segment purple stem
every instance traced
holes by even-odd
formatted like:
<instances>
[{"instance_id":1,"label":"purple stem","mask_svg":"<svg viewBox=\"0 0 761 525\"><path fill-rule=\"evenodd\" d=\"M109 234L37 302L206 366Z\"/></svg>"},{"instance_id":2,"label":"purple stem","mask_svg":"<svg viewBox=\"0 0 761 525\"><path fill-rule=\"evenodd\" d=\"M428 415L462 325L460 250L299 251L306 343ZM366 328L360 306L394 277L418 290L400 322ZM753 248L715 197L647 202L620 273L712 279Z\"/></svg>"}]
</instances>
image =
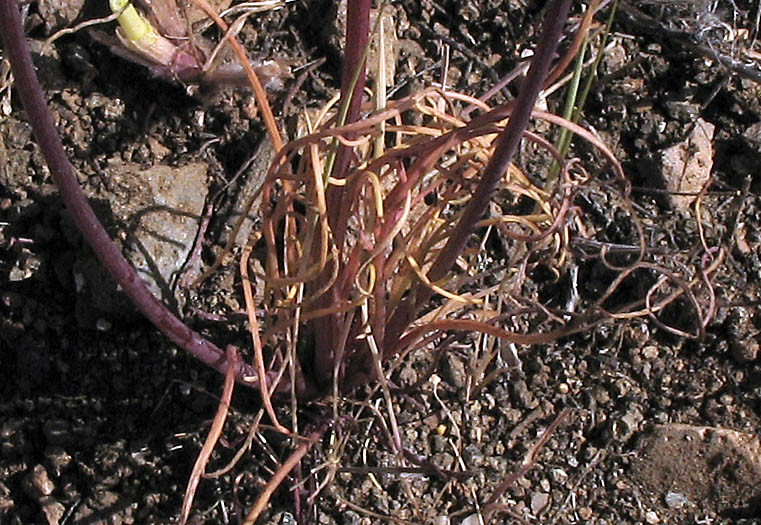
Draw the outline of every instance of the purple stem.
<instances>
[{"instance_id":1,"label":"purple stem","mask_svg":"<svg viewBox=\"0 0 761 525\"><path fill-rule=\"evenodd\" d=\"M342 97L341 104L348 98L349 104L345 124L350 124L358 119L366 81L366 65L362 60L365 49L369 41L371 0L352 0L347 3L345 45L341 92ZM327 190L328 208L334 237L337 246L342 247L350 207L341 205L343 201L343 197L348 191L347 187L331 185ZM331 176L338 178L345 178L353 153L353 149L340 144L337 151L335 164ZM359 74L356 84L352 86L352 80L357 70Z\"/></svg>"},{"instance_id":2,"label":"purple stem","mask_svg":"<svg viewBox=\"0 0 761 525\"><path fill-rule=\"evenodd\" d=\"M499 181L507 169L519 145L532 113L537 99L548 73L567 18L571 0L554 0L549 6L543 22L543 29L537 49L507 125L498 138L495 150L485 170L481 180L474 194L444 247L432 266L428 274L430 281L437 282L446 276L465 247L474 230L477 222L486 211ZM429 288L421 283L404 303L400 305L389 320L384 341L384 349L394 348L405 329L410 325L418 311L425 305L434 293Z\"/></svg>"},{"instance_id":3,"label":"purple stem","mask_svg":"<svg viewBox=\"0 0 761 525\"><path fill-rule=\"evenodd\" d=\"M201 361L224 373L228 367L225 352L188 327L155 298L110 238L94 213L80 187L72 167L65 153L47 106L42 89L37 78L25 37L17 0L0 0L0 31L6 55L10 60L18 94L34 131L35 136L63 200L82 234L100 261L137 307L157 328L173 342ZM241 383L251 386L259 384L243 380L243 376L256 377L256 371L247 364L237 361L236 376Z\"/></svg>"},{"instance_id":4,"label":"purple stem","mask_svg":"<svg viewBox=\"0 0 761 525\"><path fill-rule=\"evenodd\" d=\"M351 0L347 2L346 27L341 91L343 104L346 99L349 103L345 124L355 122L359 117L366 79L366 65L362 59L366 47L369 41L371 0ZM341 338L341 325L347 316L340 314L334 314L325 319L320 319L313 322L315 338L315 349L314 372L319 381L327 383L332 379L335 364L337 343ZM345 197L350 191L346 186L330 185L326 192L328 218L333 237L333 241L339 249L343 248L351 206L346 204L350 200ZM332 176L338 178L345 178L353 155L353 149L340 144L337 150ZM326 306L341 299L339 290L335 286L321 299L321 306ZM356 84L352 87L352 80L356 72L359 72ZM322 277L328 279L327 273Z\"/></svg>"}]
</instances>

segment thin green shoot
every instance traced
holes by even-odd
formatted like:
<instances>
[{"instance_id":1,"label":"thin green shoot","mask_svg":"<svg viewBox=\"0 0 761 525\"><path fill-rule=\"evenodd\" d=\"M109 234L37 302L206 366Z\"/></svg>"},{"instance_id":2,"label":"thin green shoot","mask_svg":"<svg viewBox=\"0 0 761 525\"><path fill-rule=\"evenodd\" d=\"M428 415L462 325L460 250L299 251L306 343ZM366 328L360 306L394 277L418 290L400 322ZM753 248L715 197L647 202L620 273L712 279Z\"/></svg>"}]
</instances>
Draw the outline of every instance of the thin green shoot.
<instances>
[{"instance_id":1,"label":"thin green shoot","mask_svg":"<svg viewBox=\"0 0 761 525\"><path fill-rule=\"evenodd\" d=\"M570 120L576 112L577 107L576 105L578 92L583 71L584 61L589 38L585 37L576 59L575 66L571 80L568 87L563 114L563 118ZM559 152L565 156L569 148L572 136L570 132L567 128L561 128L556 146ZM547 191L551 190L552 186L557 182L560 169L559 163L554 159L550 168L544 188Z\"/></svg>"},{"instance_id":2,"label":"thin green shoot","mask_svg":"<svg viewBox=\"0 0 761 525\"><path fill-rule=\"evenodd\" d=\"M567 94L563 117L577 124L581 118L585 104L592 86L598 76L599 66L604 55L613 22L617 10L618 0L614 0L601 38L601 44L579 94L580 81L588 39L586 37L578 55L572 79ZM571 132L565 128L561 128L557 144L557 148L563 155L567 154L572 136ZM545 189L547 190L557 179L560 167L557 161L553 161L547 179Z\"/></svg>"}]
</instances>

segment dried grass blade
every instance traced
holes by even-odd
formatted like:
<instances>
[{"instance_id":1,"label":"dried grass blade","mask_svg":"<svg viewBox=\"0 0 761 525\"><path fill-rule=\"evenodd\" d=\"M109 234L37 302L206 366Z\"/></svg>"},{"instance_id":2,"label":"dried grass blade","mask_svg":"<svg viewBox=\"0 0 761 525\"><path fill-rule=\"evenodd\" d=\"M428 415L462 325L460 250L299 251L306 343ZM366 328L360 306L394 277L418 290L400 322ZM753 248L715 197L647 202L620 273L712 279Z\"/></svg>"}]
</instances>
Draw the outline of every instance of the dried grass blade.
<instances>
[{"instance_id":1,"label":"dried grass blade","mask_svg":"<svg viewBox=\"0 0 761 525\"><path fill-rule=\"evenodd\" d=\"M232 346L227 346L226 355L228 366L226 373L222 396L219 402L218 408L207 437L193 467L188 483L183 502L180 520L180 525L185 525L189 517L195 493L199 482L211 454L222 432L229 409L235 382L235 363L239 360L236 349Z\"/></svg>"},{"instance_id":2,"label":"dried grass blade","mask_svg":"<svg viewBox=\"0 0 761 525\"><path fill-rule=\"evenodd\" d=\"M271 402L271 394L267 379L264 362L263 351L261 340L259 333L259 325L256 318L255 303L248 271L248 263L252 247L250 243L244 248L240 262L240 270L243 290L253 347L254 348L255 364L259 381L259 389L263 405L273 425L278 432L286 435L290 435L290 431L279 423Z\"/></svg>"}]
</instances>

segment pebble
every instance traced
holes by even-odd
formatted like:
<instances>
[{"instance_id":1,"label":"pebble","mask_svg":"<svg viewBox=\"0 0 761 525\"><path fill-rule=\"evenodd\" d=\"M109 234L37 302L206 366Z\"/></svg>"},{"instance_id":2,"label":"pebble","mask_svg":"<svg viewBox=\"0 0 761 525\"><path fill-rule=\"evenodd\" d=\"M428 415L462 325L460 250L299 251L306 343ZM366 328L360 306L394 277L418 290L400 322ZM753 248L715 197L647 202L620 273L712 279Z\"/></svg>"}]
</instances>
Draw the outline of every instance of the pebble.
<instances>
[{"instance_id":1,"label":"pebble","mask_svg":"<svg viewBox=\"0 0 761 525\"><path fill-rule=\"evenodd\" d=\"M467 465L471 468L475 468L479 467L483 465L484 457L479 448L473 444L466 446L462 453L463 459Z\"/></svg>"},{"instance_id":2,"label":"pebble","mask_svg":"<svg viewBox=\"0 0 761 525\"><path fill-rule=\"evenodd\" d=\"M671 509L679 509L683 507L688 501L685 495L678 492L670 491L666 493L664 500L667 506Z\"/></svg>"},{"instance_id":3,"label":"pebble","mask_svg":"<svg viewBox=\"0 0 761 525\"><path fill-rule=\"evenodd\" d=\"M580 507L577 512L580 518L584 520L588 520L592 518L593 514L592 508L588 507Z\"/></svg>"},{"instance_id":4,"label":"pebble","mask_svg":"<svg viewBox=\"0 0 761 525\"><path fill-rule=\"evenodd\" d=\"M619 421L614 423L613 437L618 440L623 441L630 439L644 418L640 410L636 406L632 406Z\"/></svg>"},{"instance_id":5,"label":"pebble","mask_svg":"<svg viewBox=\"0 0 761 525\"><path fill-rule=\"evenodd\" d=\"M26 494L36 500L39 500L45 496L50 496L55 489L55 485L49 476L44 466L38 464L26 475L22 481L22 486Z\"/></svg>"},{"instance_id":6,"label":"pebble","mask_svg":"<svg viewBox=\"0 0 761 525\"><path fill-rule=\"evenodd\" d=\"M40 503L42 516L43 516L47 525L58 525L66 512L65 506L50 496L42 497L39 503Z\"/></svg>"},{"instance_id":7,"label":"pebble","mask_svg":"<svg viewBox=\"0 0 761 525\"><path fill-rule=\"evenodd\" d=\"M546 493L541 492L537 492L532 495L531 502L531 509L532 513L537 514L541 512L546 509L550 502L550 495Z\"/></svg>"},{"instance_id":8,"label":"pebble","mask_svg":"<svg viewBox=\"0 0 761 525\"><path fill-rule=\"evenodd\" d=\"M155 296L173 307L179 307L186 297L181 293L175 294L170 284L184 271L185 263L189 256L196 236L208 189L207 164L193 163L176 168L159 164L141 171L139 164L114 161L107 171L114 190L106 196L115 220L123 226L112 234L122 240L121 247L126 257ZM98 319L107 318L110 322L136 317L134 308L116 288L111 278L88 253L81 253L75 262L73 270L77 287L77 300L75 311L77 322L86 327L95 326L101 331L111 328ZM120 111L109 106L107 113L117 115Z\"/></svg>"},{"instance_id":9,"label":"pebble","mask_svg":"<svg viewBox=\"0 0 761 525\"><path fill-rule=\"evenodd\" d=\"M72 25L79 16L85 4L85 0L40 0L38 4L38 9L49 31Z\"/></svg>"},{"instance_id":10,"label":"pebble","mask_svg":"<svg viewBox=\"0 0 761 525\"><path fill-rule=\"evenodd\" d=\"M449 352L444 362L442 368L442 376L449 384L457 388L461 388L465 386L467 378L467 375L464 363L459 357Z\"/></svg>"},{"instance_id":11,"label":"pebble","mask_svg":"<svg viewBox=\"0 0 761 525\"><path fill-rule=\"evenodd\" d=\"M480 525L481 521L478 514L472 514L468 516L461 522L461 525Z\"/></svg>"},{"instance_id":12,"label":"pebble","mask_svg":"<svg viewBox=\"0 0 761 525\"><path fill-rule=\"evenodd\" d=\"M613 392L616 397L624 397L629 391L629 387L626 381L619 379L614 383L613 388Z\"/></svg>"},{"instance_id":13,"label":"pebble","mask_svg":"<svg viewBox=\"0 0 761 525\"><path fill-rule=\"evenodd\" d=\"M650 345L652 346L647 346L642 350L642 354L644 358L648 360L652 360L658 357L659 352L658 351L658 347Z\"/></svg>"},{"instance_id":14,"label":"pebble","mask_svg":"<svg viewBox=\"0 0 761 525\"><path fill-rule=\"evenodd\" d=\"M50 446L45 451L46 458L51 468L52 474L55 477L59 477L61 474L71 463L72 458L61 446Z\"/></svg>"},{"instance_id":15,"label":"pebble","mask_svg":"<svg viewBox=\"0 0 761 525\"><path fill-rule=\"evenodd\" d=\"M715 126L711 123L698 118L690 135L682 142L660 151L662 170L662 175L670 192L682 192L695 193L700 191L710 178L713 164L713 141ZM680 209L686 212L695 199L695 195L671 195L670 199L675 208Z\"/></svg>"},{"instance_id":16,"label":"pebble","mask_svg":"<svg viewBox=\"0 0 761 525\"><path fill-rule=\"evenodd\" d=\"M525 408L532 409L536 408L539 404L539 402L529 389L526 382L522 379L512 382L512 393L520 405Z\"/></svg>"},{"instance_id":17,"label":"pebble","mask_svg":"<svg viewBox=\"0 0 761 525\"><path fill-rule=\"evenodd\" d=\"M645 521L649 524L654 525L660 522L660 518L659 517L655 511L650 510L646 512L645 517Z\"/></svg>"},{"instance_id":18,"label":"pebble","mask_svg":"<svg viewBox=\"0 0 761 525\"><path fill-rule=\"evenodd\" d=\"M4 484L0 482L0 518L11 509L13 508L14 504L13 500L10 496L10 490Z\"/></svg>"},{"instance_id":19,"label":"pebble","mask_svg":"<svg viewBox=\"0 0 761 525\"><path fill-rule=\"evenodd\" d=\"M564 484L568 479L568 475L565 470L559 468L555 468L551 470L551 475L554 481L559 484Z\"/></svg>"}]
</instances>

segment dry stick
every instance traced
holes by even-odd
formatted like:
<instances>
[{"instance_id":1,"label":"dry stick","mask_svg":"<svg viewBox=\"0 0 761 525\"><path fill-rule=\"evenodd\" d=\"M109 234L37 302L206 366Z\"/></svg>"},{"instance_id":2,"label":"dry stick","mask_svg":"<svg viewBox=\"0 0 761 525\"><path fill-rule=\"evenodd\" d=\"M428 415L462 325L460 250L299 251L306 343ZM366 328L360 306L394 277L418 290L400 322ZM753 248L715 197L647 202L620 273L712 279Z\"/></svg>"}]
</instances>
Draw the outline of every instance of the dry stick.
<instances>
[{"instance_id":1,"label":"dry stick","mask_svg":"<svg viewBox=\"0 0 761 525\"><path fill-rule=\"evenodd\" d=\"M61 29L49 37L43 44L40 52L41 56L45 54L53 43L60 38L66 35L75 33L83 29L96 25L103 24L116 20L122 13L126 7L124 9L114 12L106 17L84 21L72 27L68 27Z\"/></svg>"},{"instance_id":2,"label":"dry stick","mask_svg":"<svg viewBox=\"0 0 761 525\"><path fill-rule=\"evenodd\" d=\"M263 118L265 126L269 135L275 152L279 151L282 148L283 144L275 119L265 93L264 89L248 59L245 51L242 46L234 36L228 33L229 25L220 17L212 6L205 0L192 0L195 4L207 14L225 33L225 38L229 41L231 46L244 70L253 89L256 101Z\"/></svg>"},{"instance_id":3,"label":"dry stick","mask_svg":"<svg viewBox=\"0 0 761 525\"><path fill-rule=\"evenodd\" d=\"M242 284L249 324L249 330L251 334L254 351L255 363L257 374L260 380L261 387L259 389L263 405L275 428L279 432L283 434L289 435L290 431L279 423L271 402L271 395L270 390L266 383L266 374L261 339L259 333L259 326L256 316L255 303L252 291L251 282L249 278L248 263L253 244L250 241L243 250L240 261L240 268Z\"/></svg>"},{"instance_id":4,"label":"dry stick","mask_svg":"<svg viewBox=\"0 0 761 525\"><path fill-rule=\"evenodd\" d=\"M254 438L259 429L259 424L261 419L264 414L264 410L260 409L255 417L253 422L250 427L248 434L244 441L243 445L238 449L231 460L223 467L215 471L208 473L204 473L202 477L209 479L213 479L221 477L231 471L247 451L250 450Z\"/></svg>"},{"instance_id":5,"label":"dry stick","mask_svg":"<svg viewBox=\"0 0 761 525\"><path fill-rule=\"evenodd\" d=\"M221 434L228 413L234 387L235 379L232 366L227 369L222 396L219 402L218 408L207 437L193 467L184 498L180 520L180 525L185 525L189 517L194 497L198 484L207 464L211 454ZM237 352L234 346L227 346L226 355L228 362L233 363L238 360Z\"/></svg>"},{"instance_id":6,"label":"dry stick","mask_svg":"<svg viewBox=\"0 0 761 525\"><path fill-rule=\"evenodd\" d=\"M326 430L322 429L314 432L307 437L307 441L301 444L281 466L275 473L265 486L258 498L254 506L244 520L242 525L253 525L256 521L267 505L273 493L282 483L290 472L300 461L306 454L317 440L321 438Z\"/></svg>"},{"instance_id":7,"label":"dry stick","mask_svg":"<svg viewBox=\"0 0 761 525\"><path fill-rule=\"evenodd\" d=\"M508 476L495 491L484 509L484 513L487 517L496 510L496 502L510 486L523 476L535 466L536 456L539 451L546 443L558 427L564 421L570 410L565 407L540 437L536 444L530 449L523 463L519 469Z\"/></svg>"},{"instance_id":8,"label":"dry stick","mask_svg":"<svg viewBox=\"0 0 761 525\"><path fill-rule=\"evenodd\" d=\"M155 298L110 238L92 209L81 189L73 169L65 153L59 136L54 125L41 87L37 78L26 41L20 16L17 0L0 0L0 30L6 54L11 63L16 80L17 92L26 111L37 141L64 202L76 225L101 263L145 317L173 342L198 359L222 373L227 373L228 363L222 350L188 327ZM239 361L234 364L237 380L248 386L257 386L252 382L242 378L255 376L253 368Z\"/></svg>"},{"instance_id":9,"label":"dry stick","mask_svg":"<svg viewBox=\"0 0 761 525\"><path fill-rule=\"evenodd\" d=\"M395 355L403 349L417 341L428 333L436 331L450 331L481 332L513 343L525 345L547 343L572 334L584 331L589 328L589 324L584 323L579 325L560 328L546 333L538 333L526 334L511 332L484 322L466 319L446 319L433 321L423 326L414 327L394 346L390 348L390 355Z\"/></svg>"}]
</instances>

